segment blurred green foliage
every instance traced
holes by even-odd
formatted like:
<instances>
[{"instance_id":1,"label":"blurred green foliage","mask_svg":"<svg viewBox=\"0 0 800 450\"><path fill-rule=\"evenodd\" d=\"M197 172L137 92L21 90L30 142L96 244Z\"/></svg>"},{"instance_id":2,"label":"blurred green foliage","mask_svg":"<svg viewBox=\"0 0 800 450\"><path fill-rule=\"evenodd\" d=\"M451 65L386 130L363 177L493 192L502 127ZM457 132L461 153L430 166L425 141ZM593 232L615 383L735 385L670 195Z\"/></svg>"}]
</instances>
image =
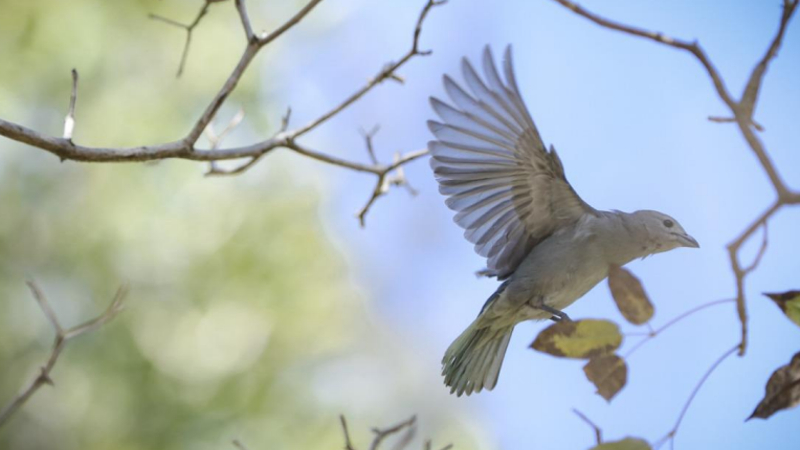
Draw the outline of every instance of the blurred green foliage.
<instances>
[{"instance_id":1,"label":"blurred green foliage","mask_svg":"<svg viewBox=\"0 0 800 450\"><path fill-rule=\"evenodd\" d=\"M110 324L69 344L53 372L54 387L45 386L0 431L0 449L178 449L231 448L230 439L240 437L253 448L334 448L343 444L337 414L351 413L351 432L358 434L364 425L386 425L414 411L413 395L425 396L397 365L409 363L402 350L367 312L355 288L349 283L343 259L327 238L319 222L317 188L294 181L289 161L271 157L269 165L236 178L203 178L203 165L175 160L157 164L97 165L58 162L51 154L0 139L0 406L9 401L47 359L53 332L24 285L26 277L35 277L66 327L100 314L121 282L131 285L126 310ZM174 79L185 33L146 18L151 11L186 22L193 18L201 2L142 0L103 2L84 0L0 0L0 116L47 133L59 135L70 88L69 70L75 66L81 73L75 139L85 144L119 146L161 142L181 137L226 77L244 43L232 5L215 5L196 33L184 78ZM248 126L262 130L270 125L258 111L268 110L265 99L259 97L257 64L243 79L229 104L246 106ZM426 416L441 441L455 438L463 449L466 433L457 415L450 415ZM373 370L369 383L357 369ZM381 393L371 404L363 398Z\"/></svg>"}]
</instances>

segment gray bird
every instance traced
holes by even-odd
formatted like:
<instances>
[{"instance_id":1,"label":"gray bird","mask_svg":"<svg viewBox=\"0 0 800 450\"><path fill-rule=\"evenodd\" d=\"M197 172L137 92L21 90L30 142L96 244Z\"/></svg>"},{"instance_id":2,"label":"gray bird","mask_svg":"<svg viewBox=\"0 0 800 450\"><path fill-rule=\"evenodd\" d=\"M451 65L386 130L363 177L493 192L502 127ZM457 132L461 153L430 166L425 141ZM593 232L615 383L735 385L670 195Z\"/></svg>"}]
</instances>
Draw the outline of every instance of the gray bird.
<instances>
[{"instance_id":1,"label":"gray bird","mask_svg":"<svg viewBox=\"0 0 800 450\"><path fill-rule=\"evenodd\" d=\"M681 247L700 247L672 217L660 212L645 210L630 213L596 210L581 199L566 179L562 163L553 147L548 151L522 99L514 76L510 45L506 50L503 63L504 81L500 77L488 45L482 57L483 81L466 58L462 62L463 77L470 92L465 91L445 74L444 87L454 107L434 98L430 99L433 108L443 122L429 121L428 125L436 139L429 143L430 162L447 206L456 211L455 222L465 230L465 237L475 245L476 252L488 259L486 274L504 281L484 305L477 318L448 348L443 359L443 374L446 386L459 395L493 389L496 385L504 356L515 325L525 320L570 320L562 310L577 300L607 276L610 265L621 266L635 259Z\"/></svg>"}]
</instances>

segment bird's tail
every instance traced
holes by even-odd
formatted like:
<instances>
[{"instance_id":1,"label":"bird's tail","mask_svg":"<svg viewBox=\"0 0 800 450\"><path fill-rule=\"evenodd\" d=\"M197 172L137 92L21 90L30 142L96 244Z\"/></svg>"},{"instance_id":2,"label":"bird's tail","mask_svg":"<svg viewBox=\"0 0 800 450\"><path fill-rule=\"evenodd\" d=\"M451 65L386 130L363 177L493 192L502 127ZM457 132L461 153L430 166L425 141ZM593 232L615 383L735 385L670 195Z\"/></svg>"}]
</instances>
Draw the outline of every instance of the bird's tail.
<instances>
[{"instance_id":1,"label":"bird's tail","mask_svg":"<svg viewBox=\"0 0 800 450\"><path fill-rule=\"evenodd\" d=\"M472 392L479 392L483 389L492 390L496 385L506 350L510 340L514 326L498 328L480 326L480 320L476 319L448 348L443 359L443 368L442 373L445 378L445 384L451 388L451 393L456 393L459 397L464 393L469 396Z\"/></svg>"}]
</instances>

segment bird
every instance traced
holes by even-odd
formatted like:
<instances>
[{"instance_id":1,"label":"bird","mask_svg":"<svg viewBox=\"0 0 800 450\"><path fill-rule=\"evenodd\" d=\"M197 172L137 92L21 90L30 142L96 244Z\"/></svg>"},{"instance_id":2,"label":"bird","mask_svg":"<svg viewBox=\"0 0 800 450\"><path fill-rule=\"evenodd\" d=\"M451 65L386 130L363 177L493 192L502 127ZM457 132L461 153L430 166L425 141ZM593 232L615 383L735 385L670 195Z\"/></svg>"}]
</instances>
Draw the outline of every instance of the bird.
<instances>
[{"instance_id":1,"label":"bird","mask_svg":"<svg viewBox=\"0 0 800 450\"><path fill-rule=\"evenodd\" d=\"M442 361L442 374L451 394L466 395L492 389L496 386L504 357L515 325L526 320L572 320L562 311L607 277L610 266L622 266L636 259L682 247L698 248L699 244L673 217L653 210L641 210L630 213L595 209L583 200L567 180L562 162L553 146L547 148L523 100L515 78L510 44L505 51L502 63L503 79L498 71L490 47L486 45L481 58L483 79L466 57L462 59L461 69L468 92L445 73L443 79L444 89L453 104L431 97L429 102L441 121L429 120L428 127L435 138L428 143L431 167L447 206L456 212L454 219L478 254L488 259L486 269L481 272L502 282L485 303L476 319L449 346Z\"/></svg>"}]
</instances>

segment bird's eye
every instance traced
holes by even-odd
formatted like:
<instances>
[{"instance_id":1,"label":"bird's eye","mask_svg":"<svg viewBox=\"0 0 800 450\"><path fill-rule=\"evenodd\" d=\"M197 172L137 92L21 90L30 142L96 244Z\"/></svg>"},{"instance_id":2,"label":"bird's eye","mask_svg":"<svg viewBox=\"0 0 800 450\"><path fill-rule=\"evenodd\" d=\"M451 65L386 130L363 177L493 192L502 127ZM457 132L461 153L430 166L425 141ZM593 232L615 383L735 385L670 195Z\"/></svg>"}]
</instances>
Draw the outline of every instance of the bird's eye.
<instances>
[{"instance_id":1,"label":"bird's eye","mask_svg":"<svg viewBox=\"0 0 800 450\"><path fill-rule=\"evenodd\" d=\"M663 225L668 228L670 228L674 226L674 222L672 220L666 219L665 221L664 219Z\"/></svg>"}]
</instances>

